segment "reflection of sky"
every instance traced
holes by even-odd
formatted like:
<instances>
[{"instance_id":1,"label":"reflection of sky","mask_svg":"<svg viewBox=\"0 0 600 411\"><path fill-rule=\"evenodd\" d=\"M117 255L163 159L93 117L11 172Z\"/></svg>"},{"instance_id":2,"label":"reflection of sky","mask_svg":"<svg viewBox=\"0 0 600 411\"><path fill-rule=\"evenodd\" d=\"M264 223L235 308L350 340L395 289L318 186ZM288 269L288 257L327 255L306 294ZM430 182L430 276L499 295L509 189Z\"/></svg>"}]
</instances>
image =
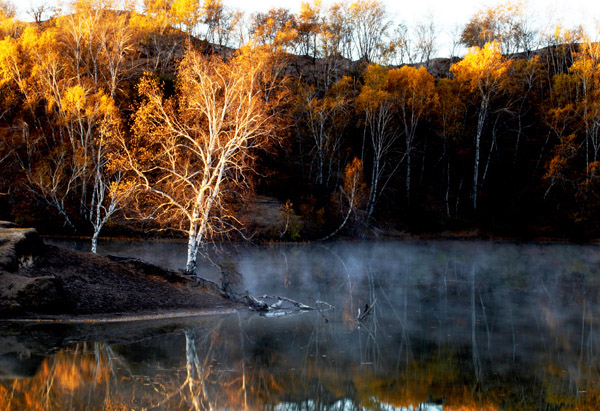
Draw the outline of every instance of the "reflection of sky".
<instances>
[{"instance_id":1,"label":"reflection of sky","mask_svg":"<svg viewBox=\"0 0 600 411\"><path fill-rule=\"evenodd\" d=\"M443 411L443 407L439 405L423 403L413 408L412 406L406 407L398 407L380 402L377 407L378 410L383 411ZM343 411L356 411L356 404L350 400L344 399L337 401L330 406L330 410ZM298 410L298 404L294 403L278 403L273 409L273 411L277 411ZM322 404L318 404L313 401L307 401L305 404L307 410L312 409L318 409L322 408Z\"/></svg>"}]
</instances>

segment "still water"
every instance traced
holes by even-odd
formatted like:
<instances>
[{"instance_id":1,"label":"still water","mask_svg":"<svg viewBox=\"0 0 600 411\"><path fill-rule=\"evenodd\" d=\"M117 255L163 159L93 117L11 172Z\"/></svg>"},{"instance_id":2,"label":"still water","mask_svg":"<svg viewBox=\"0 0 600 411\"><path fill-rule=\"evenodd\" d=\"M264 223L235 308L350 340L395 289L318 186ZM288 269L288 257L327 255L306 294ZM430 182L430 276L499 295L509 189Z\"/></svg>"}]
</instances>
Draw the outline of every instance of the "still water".
<instances>
[{"instance_id":1,"label":"still water","mask_svg":"<svg viewBox=\"0 0 600 411\"><path fill-rule=\"evenodd\" d=\"M202 276L216 278L218 271L210 262L236 268L243 275L237 290L286 296L311 305L324 300L336 308L274 317L245 312L219 316L118 324L28 324L0 323L0 409L93 409L126 410L132 409L401 410L571 410L600 409L600 332L596 315L600 315L600 247L593 245L534 245L444 241L416 242L384 241L306 245L227 247L212 251L200 270ZM99 252L138 257L173 269L184 265L185 244L172 242L132 243L114 241L102 244ZM53 240L71 248L86 248L86 243ZM374 308L361 322L356 315L369 304Z\"/></svg>"}]
</instances>

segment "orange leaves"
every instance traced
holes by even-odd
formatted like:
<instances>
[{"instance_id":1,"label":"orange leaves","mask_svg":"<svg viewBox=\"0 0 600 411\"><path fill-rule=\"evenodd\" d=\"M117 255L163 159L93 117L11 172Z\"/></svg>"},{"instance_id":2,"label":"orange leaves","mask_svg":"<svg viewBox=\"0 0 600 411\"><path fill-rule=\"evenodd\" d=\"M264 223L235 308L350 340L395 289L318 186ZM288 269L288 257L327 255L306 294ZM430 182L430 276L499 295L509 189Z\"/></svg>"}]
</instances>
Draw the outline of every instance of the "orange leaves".
<instances>
[{"instance_id":1,"label":"orange leaves","mask_svg":"<svg viewBox=\"0 0 600 411\"><path fill-rule=\"evenodd\" d=\"M485 43L484 48L475 47L471 48L465 57L459 62L452 65L450 70L457 81L466 85L470 88L471 92L478 90L482 93L498 91L501 87L512 61L505 58L501 53L498 42Z\"/></svg>"},{"instance_id":2,"label":"orange leaves","mask_svg":"<svg viewBox=\"0 0 600 411\"><path fill-rule=\"evenodd\" d=\"M370 64L363 74L364 84L356 100L358 110L371 112L378 109L383 104L391 100L391 96L387 89L388 87L389 73L388 69L376 64Z\"/></svg>"},{"instance_id":3,"label":"orange leaves","mask_svg":"<svg viewBox=\"0 0 600 411\"><path fill-rule=\"evenodd\" d=\"M527 17L524 13L524 5L522 1L509 1L481 10L476 13L465 26L461 35L461 42L468 47L478 46L482 48L485 43L497 42L503 54L508 55L519 50L526 51L530 51L532 34Z\"/></svg>"},{"instance_id":4,"label":"orange leaves","mask_svg":"<svg viewBox=\"0 0 600 411\"><path fill-rule=\"evenodd\" d=\"M264 55L247 47L227 61L189 49L178 67L178 82L175 95L168 99L164 98L158 81L147 74L137 88L145 100L135 114L134 138L128 141L122 140L122 149L125 153L128 167L139 179L138 192L144 203L139 211L153 216L156 221L187 233L192 248L211 235L223 228L222 222L226 215L222 188L235 189L244 183L243 174L251 164L254 149L271 130L272 118L264 98L261 76L265 66ZM188 255L188 269L195 265L195 252Z\"/></svg>"},{"instance_id":5,"label":"orange leaves","mask_svg":"<svg viewBox=\"0 0 600 411\"><path fill-rule=\"evenodd\" d=\"M547 165L546 170L545 178L548 179L565 181L569 179L570 172L568 168L570 165L571 161L575 156L577 152L576 136L572 134L562 137L559 145L555 149L554 155Z\"/></svg>"},{"instance_id":6,"label":"orange leaves","mask_svg":"<svg viewBox=\"0 0 600 411\"><path fill-rule=\"evenodd\" d=\"M411 111L417 111L421 112L435 103L435 80L425 67L416 68L408 66L404 66L400 68L389 71L389 89L394 95L396 100L401 105L405 104L409 107Z\"/></svg>"},{"instance_id":7,"label":"orange leaves","mask_svg":"<svg viewBox=\"0 0 600 411\"><path fill-rule=\"evenodd\" d=\"M360 110L375 110L382 104L391 104L402 110L414 111L422 114L426 108L431 106L436 102L435 80L425 67L417 68L406 66L390 70L378 65L373 64L368 66L363 75L364 84L357 98L357 104Z\"/></svg>"},{"instance_id":8,"label":"orange leaves","mask_svg":"<svg viewBox=\"0 0 600 411\"><path fill-rule=\"evenodd\" d=\"M174 0L171 6L170 12L173 17L174 23L185 26L185 27L190 34L195 26L199 23L201 16L201 9L198 0Z\"/></svg>"},{"instance_id":9,"label":"orange leaves","mask_svg":"<svg viewBox=\"0 0 600 411\"><path fill-rule=\"evenodd\" d=\"M71 116L75 116L79 114L86 108L86 93L81 85L77 85L66 90L64 94L61 102L62 110Z\"/></svg>"},{"instance_id":10,"label":"orange leaves","mask_svg":"<svg viewBox=\"0 0 600 411\"><path fill-rule=\"evenodd\" d=\"M65 115L64 119L68 121L89 122L92 127L96 125L103 134L107 135L111 133L110 128L113 126L118 127L119 123L119 113L112 98L107 96L101 89L94 93L91 89L87 89L78 84L74 86L66 89L60 101L61 105L60 109Z\"/></svg>"},{"instance_id":11,"label":"orange leaves","mask_svg":"<svg viewBox=\"0 0 600 411\"><path fill-rule=\"evenodd\" d=\"M444 139L454 136L460 135L463 127L462 119L466 111L465 105L458 93L457 86L452 79L439 79L436 88L436 108L434 111L441 127L441 134Z\"/></svg>"},{"instance_id":12,"label":"orange leaves","mask_svg":"<svg viewBox=\"0 0 600 411\"><path fill-rule=\"evenodd\" d=\"M352 161L347 164L344 170L343 176L342 189L351 200L349 207L358 210L362 209L365 207L368 197L368 190L364 179L363 164L361 160L355 157Z\"/></svg>"},{"instance_id":13,"label":"orange leaves","mask_svg":"<svg viewBox=\"0 0 600 411\"><path fill-rule=\"evenodd\" d=\"M297 23L294 15L289 12L289 10L282 8L274 8L265 13L257 13L252 16L253 21L251 25L250 30L252 37L258 44L269 45L283 50L290 51L297 38Z\"/></svg>"},{"instance_id":14,"label":"orange leaves","mask_svg":"<svg viewBox=\"0 0 600 411\"><path fill-rule=\"evenodd\" d=\"M8 3L2 0L0 0L0 39L7 37L11 37L16 38L26 25L15 18L16 12L16 8L9 1Z\"/></svg>"},{"instance_id":15,"label":"orange leaves","mask_svg":"<svg viewBox=\"0 0 600 411\"><path fill-rule=\"evenodd\" d=\"M19 65L18 56L19 54L17 45L17 41L9 37L7 37L0 41L0 86L1 86L11 81L15 78L15 69L18 69Z\"/></svg>"}]
</instances>

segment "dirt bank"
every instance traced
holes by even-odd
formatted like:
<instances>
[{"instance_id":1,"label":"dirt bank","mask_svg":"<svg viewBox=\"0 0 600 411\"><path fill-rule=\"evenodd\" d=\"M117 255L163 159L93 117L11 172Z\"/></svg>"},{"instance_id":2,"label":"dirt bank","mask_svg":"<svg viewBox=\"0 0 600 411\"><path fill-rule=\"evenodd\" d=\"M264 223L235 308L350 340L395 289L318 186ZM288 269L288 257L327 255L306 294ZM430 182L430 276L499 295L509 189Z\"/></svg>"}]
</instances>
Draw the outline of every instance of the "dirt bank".
<instances>
[{"instance_id":1,"label":"dirt bank","mask_svg":"<svg viewBox=\"0 0 600 411\"><path fill-rule=\"evenodd\" d=\"M198 281L190 279L178 272L168 270L137 260L78 252L44 244L34 229L17 229L9 223L0 222L0 318L45 318L77 316L95 316L110 317L160 314L170 312L184 312L236 308L237 304L222 296L217 285L205 280Z\"/></svg>"}]
</instances>

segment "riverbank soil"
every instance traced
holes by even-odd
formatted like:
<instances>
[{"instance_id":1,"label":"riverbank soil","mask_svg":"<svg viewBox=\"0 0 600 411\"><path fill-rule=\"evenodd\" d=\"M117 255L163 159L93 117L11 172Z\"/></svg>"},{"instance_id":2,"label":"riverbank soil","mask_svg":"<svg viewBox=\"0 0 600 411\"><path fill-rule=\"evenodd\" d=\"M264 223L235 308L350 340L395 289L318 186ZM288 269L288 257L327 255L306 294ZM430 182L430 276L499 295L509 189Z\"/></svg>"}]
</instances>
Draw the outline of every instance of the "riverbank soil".
<instances>
[{"instance_id":1,"label":"riverbank soil","mask_svg":"<svg viewBox=\"0 0 600 411\"><path fill-rule=\"evenodd\" d=\"M235 308L237 304L222 296L217 285L209 281L192 279L182 274L134 259L77 252L44 244L35 229L19 229L8 223L0 223L0 318L50 318L60 316L78 316L107 315L114 316L154 314L169 312L196 311Z\"/></svg>"}]
</instances>

